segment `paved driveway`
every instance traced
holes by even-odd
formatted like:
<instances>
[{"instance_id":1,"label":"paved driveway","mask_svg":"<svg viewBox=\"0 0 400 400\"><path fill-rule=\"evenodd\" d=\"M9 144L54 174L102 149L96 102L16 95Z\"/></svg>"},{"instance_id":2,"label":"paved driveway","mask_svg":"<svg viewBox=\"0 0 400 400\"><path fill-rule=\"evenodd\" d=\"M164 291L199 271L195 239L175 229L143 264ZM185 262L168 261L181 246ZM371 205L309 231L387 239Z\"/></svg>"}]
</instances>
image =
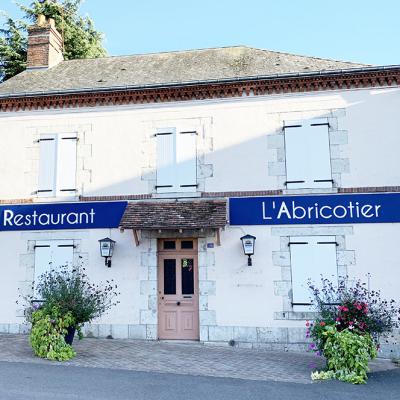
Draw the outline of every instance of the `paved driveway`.
<instances>
[{"instance_id":1,"label":"paved driveway","mask_svg":"<svg viewBox=\"0 0 400 400\"><path fill-rule=\"evenodd\" d=\"M322 368L325 364L323 359L312 354L267 351L205 345L196 343L155 342L109 339L94 339L86 338L80 341L76 339L73 346L77 352L77 357L67 362L59 363L37 358L33 354L26 335L0 335L0 361L20 362L44 364L58 364L85 367L104 368L201 376L225 377L264 381L269 380L281 382L306 383L311 383L310 374L312 367ZM397 368L390 360L377 359L369 365L372 372L383 371Z\"/></svg>"}]
</instances>

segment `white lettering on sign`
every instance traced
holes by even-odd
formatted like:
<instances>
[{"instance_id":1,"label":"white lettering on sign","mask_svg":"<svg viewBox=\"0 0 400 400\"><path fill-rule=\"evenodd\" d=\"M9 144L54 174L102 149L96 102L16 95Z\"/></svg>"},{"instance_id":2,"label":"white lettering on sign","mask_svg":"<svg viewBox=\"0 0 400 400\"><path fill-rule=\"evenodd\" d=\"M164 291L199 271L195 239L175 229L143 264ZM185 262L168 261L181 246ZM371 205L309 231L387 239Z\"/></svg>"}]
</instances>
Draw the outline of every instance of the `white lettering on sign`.
<instances>
[{"instance_id":1,"label":"white lettering on sign","mask_svg":"<svg viewBox=\"0 0 400 400\"><path fill-rule=\"evenodd\" d=\"M95 210L92 208L90 212L51 213L39 213L35 210L30 214L16 214L11 210L4 210L3 227L24 226L30 226L34 227L38 225L43 226L68 224L69 225L90 224L94 223Z\"/></svg>"},{"instance_id":2,"label":"white lettering on sign","mask_svg":"<svg viewBox=\"0 0 400 400\"><path fill-rule=\"evenodd\" d=\"M272 203L272 213L268 211L266 203L262 201L262 212L263 220L280 219L284 217L290 220L317 219L328 219L335 218L339 219L350 218L379 218L379 212L382 205L369 205L371 204L360 205L358 201L354 203L350 201L346 204L331 206L327 205L321 206L317 202L312 206L305 207L300 205L297 205L295 201L288 202L282 201L280 205L277 206L275 200Z\"/></svg>"}]
</instances>

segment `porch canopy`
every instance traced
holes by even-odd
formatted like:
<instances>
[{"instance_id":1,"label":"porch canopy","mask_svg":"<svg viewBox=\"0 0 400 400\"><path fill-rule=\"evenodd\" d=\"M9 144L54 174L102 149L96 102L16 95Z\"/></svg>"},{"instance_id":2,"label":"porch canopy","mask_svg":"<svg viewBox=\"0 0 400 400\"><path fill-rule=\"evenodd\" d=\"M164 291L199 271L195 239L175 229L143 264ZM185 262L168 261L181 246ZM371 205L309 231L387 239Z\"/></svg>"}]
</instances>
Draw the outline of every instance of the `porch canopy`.
<instances>
[{"instance_id":1,"label":"porch canopy","mask_svg":"<svg viewBox=\"0 0 400 400\"><path fill-rule=\"evenodd\" d=\"M227 203L223 200L217 200L169 201L158 200L150 202L133 202L129 203L121 220L120 225L120 229L131 229L135 232L143 230L196 230L211 229L219 231L219 229L225 227L227 220Z\"/></svg>"}]
</instances>

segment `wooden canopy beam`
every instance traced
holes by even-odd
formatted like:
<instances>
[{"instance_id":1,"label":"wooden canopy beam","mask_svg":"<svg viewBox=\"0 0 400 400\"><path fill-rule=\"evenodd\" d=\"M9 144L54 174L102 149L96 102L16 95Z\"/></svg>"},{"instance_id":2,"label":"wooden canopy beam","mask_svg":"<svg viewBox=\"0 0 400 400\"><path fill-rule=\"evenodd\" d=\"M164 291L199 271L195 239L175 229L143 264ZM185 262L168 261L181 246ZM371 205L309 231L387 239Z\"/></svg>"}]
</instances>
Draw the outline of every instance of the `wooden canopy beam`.
<instances>
[{"instance_id":1,"label":"wooden canopy beam","mask_svg":"<svg viewBox=\"0 0 400 400\"><path fill-rule=\"evenodd\" d=\"M140 242L139 237L140 231L139 231L135 229L132 229L135 243L136 246L139 246Z\"/></svg>"}]
</instances>

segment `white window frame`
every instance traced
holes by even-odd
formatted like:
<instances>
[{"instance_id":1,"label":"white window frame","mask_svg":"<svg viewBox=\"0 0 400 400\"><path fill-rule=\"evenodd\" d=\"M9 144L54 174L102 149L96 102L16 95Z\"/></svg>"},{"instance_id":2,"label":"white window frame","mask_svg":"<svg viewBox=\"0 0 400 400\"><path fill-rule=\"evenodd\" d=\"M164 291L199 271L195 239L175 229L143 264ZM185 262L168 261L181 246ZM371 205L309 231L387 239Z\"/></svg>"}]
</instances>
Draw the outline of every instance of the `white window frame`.
<instances>
[{"instance_id":1,"label":"white window frame","mask_svg":"<svg viewBox=\"0 0 400 400\"><path fill-rule=\"evenodd\" d=\"M311 295L307 284L309 278L318 286L322 274L323 278L334 279L337 284L338 278L337 251L337 244L335 236L317 235L319 236L293 236L289 238L290 257L291 267L292 297L292 306L294 311L312 311L310 300Z\"/></svg>"},{"instance_id":2,"label":"white window frame","mask_svg":"<svg viewBox=\"0 0 400 400\"><path fill-rule=\"evenodd\" d=\"M40 153L39 165L38 188L37 193L38 197L56 197L77 196L77 144L78 138L76 133L60 133L58 134L41 134L39 139ZM43 160L41 150L42 152L41 141L52 142L54 147L52 156L53 160ZM65 155L64 153L68 147L64 147L63 143L69 144L70 141L74 141L74 148L72 148L72 153ZM41 181L46 178L52 182L47 182L45 187L43 187ZM62 181L64 180L69 181L68 183ZM67 139L68 142L62 142Z\"/></svg>"},{"instance_id":3,"label":"white window frame","mask_svg":"<svg viewBox=\"0 0 400 400\"><path fill-rule=\"evenodd\" d=\"M285 121L283 126L285 145L286 175L286 180L285 185L287 189L325 189L333 187L329 132L329 123L327 118L292 121Z\"/></svg>"}]
</instances>

